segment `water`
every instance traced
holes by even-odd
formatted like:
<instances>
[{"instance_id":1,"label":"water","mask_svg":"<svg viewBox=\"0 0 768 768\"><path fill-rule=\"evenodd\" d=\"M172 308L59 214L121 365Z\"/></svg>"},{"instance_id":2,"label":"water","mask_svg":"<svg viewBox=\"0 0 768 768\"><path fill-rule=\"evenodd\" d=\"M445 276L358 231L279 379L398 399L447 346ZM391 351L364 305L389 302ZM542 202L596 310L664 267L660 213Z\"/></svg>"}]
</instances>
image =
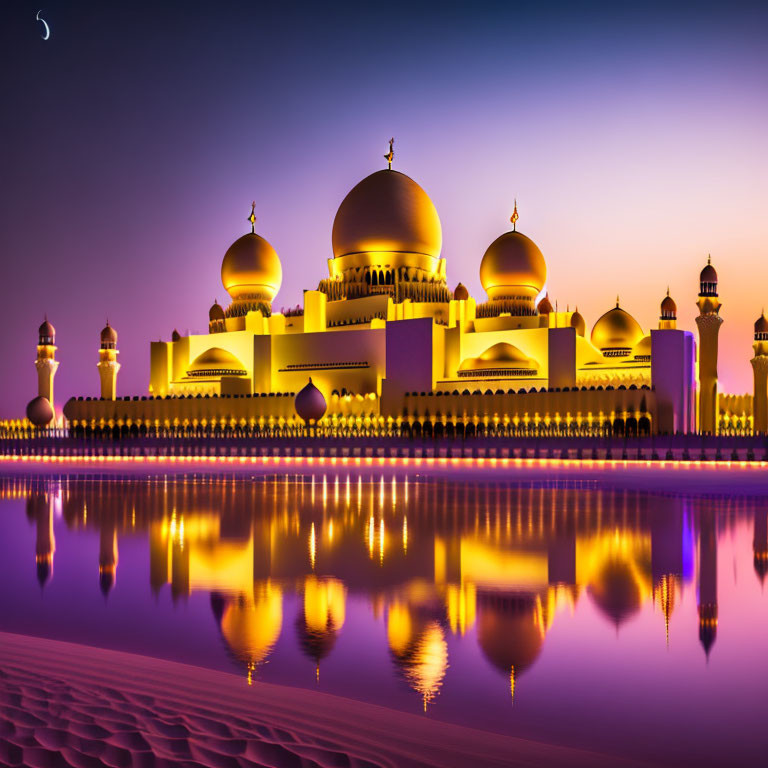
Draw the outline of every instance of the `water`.
<instances>
[{"instance_id":1,"label":"water","mask_svg":"<svg viewBox=\"0 0 768 768\"><path fill-rule=\"evenodd\" d=\"M539 483L516 486L401 475L383 477L362 469L302 477L157 479L22 477L0 480L0 629L155 656L237 673L245 686L263 681L316 689L471 726L539 740L685 765L726 765L762 763L768 743L764 719L768 696L768 596L764 584L768 561L768 501L763 498L715 498Z\"/></svg>"}]
</instances>

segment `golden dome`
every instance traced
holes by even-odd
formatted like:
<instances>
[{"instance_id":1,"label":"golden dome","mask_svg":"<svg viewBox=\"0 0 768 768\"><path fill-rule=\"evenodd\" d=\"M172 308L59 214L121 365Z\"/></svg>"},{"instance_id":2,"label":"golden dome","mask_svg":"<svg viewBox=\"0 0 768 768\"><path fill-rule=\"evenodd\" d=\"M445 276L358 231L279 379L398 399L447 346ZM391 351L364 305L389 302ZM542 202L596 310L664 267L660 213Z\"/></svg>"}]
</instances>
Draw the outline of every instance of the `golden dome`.
<instances>
[{"instance_id":1,"label":"golden dome","mask_svg":"<svg viewBox=\"0 0 768 768\"><path fill-rule=\"evenodd\" d=\"M667 294L661 303L661 312L663 317L675 317L677 308L675 301L671 297L668 290Z\"/></svg>"},{"instance_id":2,"label":"golden dome","mask_svg":"<svg viewBox=\"0 0 768 768\"><path fill-rule=\"evenodd\" d=\"M335 257L366 253L411 253L439 259L442 243L442 232L439 217L432 201L423 189L408 176L393 170L381 170L370 175L361 181L349 192L340 205L333 224L332 237L333 252Z\"/></svg>"},{"instance_id":3,"label":"golden dome","mask_svg":"<svg viewBox=\"0 0 768 768\"><path fill-rule=\"evenodd\" d=\"M467 288L462 284L464 283L459 282L456 287L454 291L453 298L456 300L469 300L469 294Z\"/></svg>"},{"instance_id":4,"label":"golden dome","mask_svg":"<svg viewBox=\"0 0 768 768\"><path fill-rule=\"evenodd\" d=\"M619 307L618 302L616 306L600 317L595 324L591 333L591 341L593 345L602 351L610 350L627 350L627 354L643 338L644 334L641 327L632 316Z\"/></svg>"},{"instance_id":5,"label":"golden dome","mask_svg":"<svg viewBox=\"0 0 768 768\"><path fill-rule=\"evenodd\" d=\"M539 302L537 306L537 310L540 315L548 314L552 313L554 309L549 298L547 293Z\"/></svg>"},{"instance_id":6,"label":"golden dome","mask_svg":"<svg viewBox=\"0 0 768 768\"><path fill-rule=\"evenodd\" d=\"M538 247L531 239L519 232L512 230L498 237L488 248L483 257L480 268L480 280L490 300L499 299L525 297L535 298L540 292L546 282L547 270L544 258Z\"/></svg>"},{"instance_id":7,"label":"golden dome","mask_svg":"<svg viewBox=\"0 0 768 768\"><path fill-rule=\"evenodd\" d=\"M641 359L645 358L650 359L652 346L651 336L647 335L642 338L634 347L632 351L633 357L637 359Z\"/></svg>"},{"instance_id":8,"label":"golden dome","mask_svg":"<svg viewBox=\"0 0 768 768\"><path fill-rule=\"evenodd\" d=\"M221 270L222 283L233 300L272 301L281 286L282 278L282 270L278 254L269 242L253 232L241 237L230 246L223 259Z\"/></svg>"},{"instance_id":9,"label":"golden dome","mask_svg":"<svg viewBox=\"0 0 768 768\"><path fill-rule=\"evenodd\" d=\"M764 334L768 333L768 320L763 312L754 324L754 330L755 334Z\"/></svg>"},{"instance_id":10,"label":"golden dome","mask_svg":"<svg viewBox=\"0 0 768 768\"><path fill-rule=\"evenodd\" d=\"M213 377L225 375L240 376L248 374L245 367L233 354L219 347L214 347L207 350L196 357L187 371L187 377Z\"/></svg>"},{"instance_id":11,"label":"golden dome","mask_svg":"<svg viewBox=\"0 0 768 768\"><path fill-rule=\"evenodd\" d=\"M525 371L535 372L539 369L536 361L529 358L525 355L515 346L506 342L499 342L489 348L478 357L468 358L463 361L459 369L460 372L467 371L490 371L502 373L506 370Z\"/></svg>"},{"instance_id":12,"label":"golden dome","mask_svg":"<svg viewBox=\"0 0 768 768\"><path fill-rule=\"evenodd\" d=\"M586 327L585 320L579 311L577 307L571 318L570 322L571 326L575 328L578 336L585 337Z\"/></svg>"}]
</instances>

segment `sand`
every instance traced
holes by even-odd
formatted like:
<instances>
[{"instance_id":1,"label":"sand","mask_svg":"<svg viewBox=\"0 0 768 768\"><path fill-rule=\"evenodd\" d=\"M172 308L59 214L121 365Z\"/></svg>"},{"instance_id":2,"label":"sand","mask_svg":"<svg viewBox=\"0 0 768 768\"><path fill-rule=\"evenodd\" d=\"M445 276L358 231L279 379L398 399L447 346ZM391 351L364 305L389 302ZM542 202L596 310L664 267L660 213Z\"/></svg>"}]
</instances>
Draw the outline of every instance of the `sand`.
<instances>
[{"instance_id":1,"label":"sand","mask_svg":"<svg viewBox=\"0 0 768 768\"><path fill-rule=\"evenodd\" d=\"M622 758L544 744L454 725L318 692L260 683L249 687L240 676L147 657L0 632L0 763L38 768L113 766L117 768L176 766L204 766L208 768L251 766L302 768L345 768L439 766L462 768L470 766L581 766L590 768L636 766L641 764Z\"/></svg>"}]
</instances>

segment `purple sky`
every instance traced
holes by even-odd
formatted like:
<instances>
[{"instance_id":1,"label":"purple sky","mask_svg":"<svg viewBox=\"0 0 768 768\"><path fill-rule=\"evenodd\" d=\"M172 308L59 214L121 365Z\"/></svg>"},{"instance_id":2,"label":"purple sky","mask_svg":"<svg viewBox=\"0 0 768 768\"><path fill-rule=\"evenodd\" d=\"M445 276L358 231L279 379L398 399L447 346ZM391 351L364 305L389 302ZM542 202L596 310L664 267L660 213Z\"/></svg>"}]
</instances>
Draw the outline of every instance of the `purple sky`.
<instances>
[{"instance_id":1,"label":"purple sky","mask_svg":"<svg viewBox=\"0 0 768 768\"><path fill-rule=\"evenodd\" d=\"M280 253L285 277L275 307L294 305L327 274L332 218L343 196L360 178L382 167L387 138L395 135L396 167L415 178L433 198L442 221L450 284L462 281L481 299L478 267L486 246L506 228L514 196L520 209L519 229L538 242L548 262L550 296L562 304L578 305L590 327L619 295L646 330L654 325L668 283L677 302L682 326L693 329L698 273L710 251L719 274L723 307L721 381L726 391L750 391L751 324L768 298L764 216L768 206L768 52L763 39L768 13L757 4L598 4L325 4L85 2L57 0L42 9L52 36L43 42L35 6L22 1L5 10L0 39L4 67L0 67L0 189L0 296L6 317L0 350L3 362L1 417L18 416L37 389L33 362L37 327L46 311L56 327L61 366L56 381L58 407L72 394L96 395L98 334L107 315L120 334L119 394L146 394L150 340L206 328L208 305L226 299L218 270L229 242L245 232L251 199L257 200L258 229Z\"/></svg>"}]
</instances>

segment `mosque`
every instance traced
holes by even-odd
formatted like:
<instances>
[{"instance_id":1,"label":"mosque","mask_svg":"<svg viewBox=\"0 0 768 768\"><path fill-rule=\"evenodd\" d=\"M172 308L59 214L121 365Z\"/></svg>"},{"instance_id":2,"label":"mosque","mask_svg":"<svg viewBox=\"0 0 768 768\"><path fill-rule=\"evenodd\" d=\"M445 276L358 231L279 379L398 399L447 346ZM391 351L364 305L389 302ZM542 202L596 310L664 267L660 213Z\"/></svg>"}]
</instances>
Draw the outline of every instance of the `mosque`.
<instances>
[{"instance_id":1,"label":"mosque","mask_svg":"<svg viewBox=\"0 0 768 768\"><path fill-rule=\"evenodd\" d=\"M183 335L174 329L169 340L152 342L149 394L117 398L118 352L116 330L107 324L101 334L99 354L100 398L71 398L63 411L74 434L116 428L140 434L241 430L248 434L302 429L304 422L317 422L334 433L466 435L618 435L768 431L768 320L761 316L755 326L755 397L722 396L717 383L718 336L721 320L716 268L708 261L700 275L698 334L677 328L676 305L669 293L661 300L658 328L647 331L616 301L589 330L579 310L556 310L546 292L548 265L535 242L517 229L517 205L511 217L512 227L487 246L478 267L485 298L473 298L463 284L449 288L439 215L428 195L412 178L392 168L394 154L391 142L386 167L364 178L343 198L333 223L328 275L303 295L303 305L284 312L274 311L284 269L276 249L256 231L255 203L249 216L250 230L232 244L223 257L220 276L231 301L226 306L214 303L208 314L208 333ZM39 396L27 407L30 422L46 425L53 417L53 379L57 366L54 328L47 320L40 329L38 356Z\"/></svg>"}]
</instances>

